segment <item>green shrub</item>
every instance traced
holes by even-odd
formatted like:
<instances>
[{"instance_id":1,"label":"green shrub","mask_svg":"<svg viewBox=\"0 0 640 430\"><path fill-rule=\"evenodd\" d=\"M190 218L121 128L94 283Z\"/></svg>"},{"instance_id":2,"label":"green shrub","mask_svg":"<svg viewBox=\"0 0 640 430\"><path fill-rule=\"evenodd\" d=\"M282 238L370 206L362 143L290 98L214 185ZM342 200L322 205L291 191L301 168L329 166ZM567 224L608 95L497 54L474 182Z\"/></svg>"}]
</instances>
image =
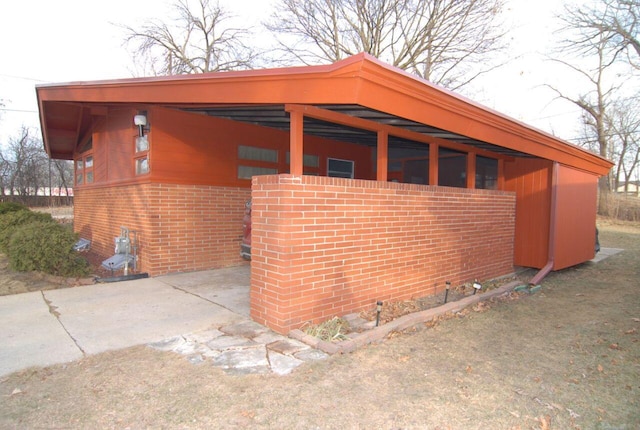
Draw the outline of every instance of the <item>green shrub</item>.
<instances>
[{"instance_id":1,"label":"green shrub","mask_svg":"<svg viewBox=\"0 0 640 430\"><path fill-rule=\"evenodd\" d=\"M41 221L28 223L16 229L9 242L7 252L11 269L19 271L40 271L55 275L72 277L79 276L86 276L89 271L88 262L73 250L73 246L78 239L77 235L66 228L54 222Z\"/></svg>"},{"instance_id":2,"label":"green shrub","mask_svg":"<svg viewBox=\"0 0 640 430\"><path fill-rule=\"evenodd\" d=\"M0 215L11 212L21 211L22 210L29 210L27 207L21 204L13 202L0 202Z\"/></svg>"},{"instance_id":3,"label":"green shrub","mask_svg":"<svg viewBox=\"0 0 640 430\"><path fill-rule=\"evenodd\" d=\"M29 209L10 212L0 215L0 252L7 253L8 249L7 248L10 240L14 232L20 227L24 225L36 222L41 223L48 223L55 224L55 223L50 214L30 211Z\"/></svg>"}]
</instances>

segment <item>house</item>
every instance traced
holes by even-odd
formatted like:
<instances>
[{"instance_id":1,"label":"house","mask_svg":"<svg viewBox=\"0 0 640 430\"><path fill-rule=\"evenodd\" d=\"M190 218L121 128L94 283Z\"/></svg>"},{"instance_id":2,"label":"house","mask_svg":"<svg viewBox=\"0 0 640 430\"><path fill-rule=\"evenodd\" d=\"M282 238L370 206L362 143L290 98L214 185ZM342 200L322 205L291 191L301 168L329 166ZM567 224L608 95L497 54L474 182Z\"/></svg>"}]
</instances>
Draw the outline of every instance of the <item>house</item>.
<instances>
[{"instance_id":1,"label":"house","mask_svg":"<svg viewBox=\"0 0 640 430\"><path fill-rule=\"evenodd\" d=\"M640 196L640 181L628 181L630 182L620 184L616 189L616 193L620 194L624 194L634 196Z\"/></svg>"},{"instance_id":2,"label":"house","mask_svg":"<svg viewBox=\"0 0 640 430\"><path fill-rule=\"evenodd\" d=\"M609 161L383 63L363 53L330 65L46 85L36 87L45 150L53 158L75 160L75 229L100 252L109 257L121 225L139 232L139 268L153 276L244 264L238 253L245 200L252 198L251 318L284 334L309 320L315 322L374 306L377 300L403 300L439 292L448 280L454 285L477 279L481 281L512 273L515 265L540 269L536 282L548 273L586 261L594 257L597 181L613 166Z\"/></svg>"}]
</instances>

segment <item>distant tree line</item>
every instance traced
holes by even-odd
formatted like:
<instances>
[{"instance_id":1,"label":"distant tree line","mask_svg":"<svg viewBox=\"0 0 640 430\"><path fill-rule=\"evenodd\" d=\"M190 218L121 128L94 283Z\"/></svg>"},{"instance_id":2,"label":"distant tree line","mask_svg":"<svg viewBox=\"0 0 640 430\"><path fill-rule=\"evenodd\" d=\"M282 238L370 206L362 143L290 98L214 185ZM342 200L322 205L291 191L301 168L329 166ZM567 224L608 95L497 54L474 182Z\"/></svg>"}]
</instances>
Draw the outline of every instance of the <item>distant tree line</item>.
<instances>
[{"instance_id":1,"label":"distant tree line","mask_svg":"<svg viewBox=\"0 0 640 430\"><path fill-rule=\"evenodd\" d=\"M73 163L65 160L54 160L49 158L45 151L41 138L35 136L35 132L23 126L16 136L9 138L7 144L0 146L0 201L17 201L30 206L46 204L51 205L72 204L72 198L67 196L72 195L73 179ZM62 197L54 196L62 194Z\"/></svg>"}]
</instances>

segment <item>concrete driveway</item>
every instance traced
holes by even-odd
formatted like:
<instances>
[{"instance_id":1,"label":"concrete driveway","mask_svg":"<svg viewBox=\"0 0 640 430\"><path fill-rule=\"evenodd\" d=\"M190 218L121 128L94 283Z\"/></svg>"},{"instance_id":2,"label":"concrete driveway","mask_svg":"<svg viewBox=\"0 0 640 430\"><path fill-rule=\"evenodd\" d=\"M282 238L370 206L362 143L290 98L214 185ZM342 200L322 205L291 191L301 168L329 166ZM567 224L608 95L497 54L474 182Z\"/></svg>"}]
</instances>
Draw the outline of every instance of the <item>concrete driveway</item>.
<instances>
[{"instance_id":1,"label":"concrete driveway","mask_svg":"<svg viewBox=\"0 0 640 430\"><path fill-rule=\"evenodd\" d=\"M249 320L249 300L250 266L206 271L136 280L30 293L0 297L0 376L33 366L45 366L77 360L86 355L160 341L184 334Z\"/></svg>"}]
</instances>

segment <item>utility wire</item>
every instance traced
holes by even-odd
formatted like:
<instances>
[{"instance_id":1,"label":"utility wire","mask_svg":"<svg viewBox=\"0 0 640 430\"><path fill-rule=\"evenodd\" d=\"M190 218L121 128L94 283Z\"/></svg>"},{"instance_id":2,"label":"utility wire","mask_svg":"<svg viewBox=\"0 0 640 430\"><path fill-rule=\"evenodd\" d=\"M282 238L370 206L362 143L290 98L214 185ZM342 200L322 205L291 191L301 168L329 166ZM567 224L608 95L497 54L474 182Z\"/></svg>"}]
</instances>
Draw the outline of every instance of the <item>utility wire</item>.
<instances>
[{"instance_id":1,"label":"utility wire","mask_svg":"<svg viewBox=\"0 0 640 430\"><path fill-rule=\"evenodd\" d=\"M31 78L29 77L12 75L0 73L0 76L8 78L24 80L39 82L48 82L46 81L41 79Z\"/></svg>"},{"instance_id":2,"label":"utility wire","mask_svg":"<svg viewBox=\"0 0 640 430\"><path fill-rule=\"evenodd\" d=\"M31 110L15 109L4 108L0 108L0 111L11 112L30 113L38 113L38 111Z\"/></svg>"}]
</instances>

